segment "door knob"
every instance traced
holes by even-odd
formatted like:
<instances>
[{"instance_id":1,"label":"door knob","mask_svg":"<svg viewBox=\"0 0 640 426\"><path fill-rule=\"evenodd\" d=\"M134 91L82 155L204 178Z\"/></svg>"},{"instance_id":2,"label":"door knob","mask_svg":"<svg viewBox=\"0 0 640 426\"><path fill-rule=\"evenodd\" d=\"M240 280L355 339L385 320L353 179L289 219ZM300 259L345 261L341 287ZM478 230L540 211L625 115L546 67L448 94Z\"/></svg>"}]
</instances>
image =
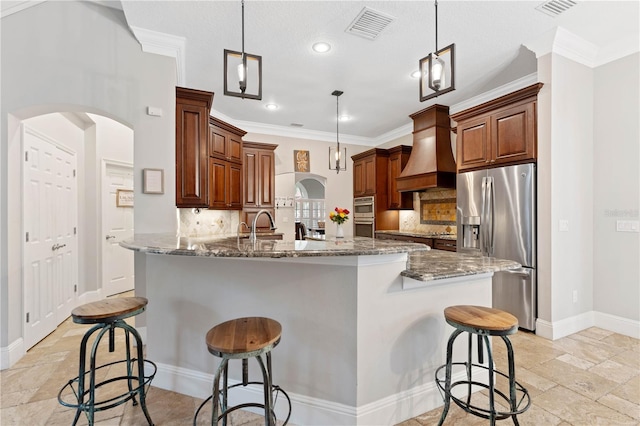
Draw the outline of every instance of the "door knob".
<instances>
[{"instance_id":1,"label":"door knob","mask_svg":"<svg viewBox=\"0 0 640 426\"><path fill-rule=\"evenodd\" d=\"M112 235L107 235L106 238L107 241L111 239L115 239L117 237Z\"/></svg>"}]
</instances>

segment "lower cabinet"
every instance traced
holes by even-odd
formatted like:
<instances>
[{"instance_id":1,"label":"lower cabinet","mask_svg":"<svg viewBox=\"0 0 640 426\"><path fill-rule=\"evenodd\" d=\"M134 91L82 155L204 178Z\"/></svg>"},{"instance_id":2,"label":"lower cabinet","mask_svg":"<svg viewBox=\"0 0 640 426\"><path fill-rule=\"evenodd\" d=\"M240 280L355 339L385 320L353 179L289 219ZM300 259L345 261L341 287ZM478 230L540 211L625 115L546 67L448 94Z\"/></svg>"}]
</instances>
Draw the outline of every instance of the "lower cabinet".
<instances>
[{"instance_id":1,"label":"lower cabinet","mask_svg":"<svg viewBox=\"0 0 640 426\"><path fill-rule=\"evenodd\" d=\"M209 158L209 208L213 209L242 210L242 165L225 161L217 158Z\"/></svg>"},{"instance_id":2,"label":"lower cabinet","mask_svg":"<svg viewBox=\"0 0 640 426\"><path fill-rule=\"evenodd\" d=\"M374 238L402 241L406 241L425 244L429 246L433 249L455 252L457 251L457 244L456 240L427 237L421 237L410 235L406 235L386 233L381 233L377 232Z\"/></svg>"}]
</instances>

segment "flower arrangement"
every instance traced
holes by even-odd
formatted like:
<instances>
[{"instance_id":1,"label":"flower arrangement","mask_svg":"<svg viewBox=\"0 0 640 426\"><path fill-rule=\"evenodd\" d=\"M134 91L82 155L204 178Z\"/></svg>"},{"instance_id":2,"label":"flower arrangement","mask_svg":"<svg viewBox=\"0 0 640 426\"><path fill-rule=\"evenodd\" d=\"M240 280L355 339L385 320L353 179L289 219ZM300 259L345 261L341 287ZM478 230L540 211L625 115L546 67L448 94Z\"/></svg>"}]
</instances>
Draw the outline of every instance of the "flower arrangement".
<instances>
[{"instance_id":1,"label":"flower arrangement","mask_svg":"<svg viewBox=\"0 0 640 426\"><path fill-rule=\"evenodd\" d=\"M349 219L348 214L350 213L348 209L346 209L337 207L334 209L335 210L330 212L329 217L331 221L341 225Z\"/></svg>"}]
</instances>

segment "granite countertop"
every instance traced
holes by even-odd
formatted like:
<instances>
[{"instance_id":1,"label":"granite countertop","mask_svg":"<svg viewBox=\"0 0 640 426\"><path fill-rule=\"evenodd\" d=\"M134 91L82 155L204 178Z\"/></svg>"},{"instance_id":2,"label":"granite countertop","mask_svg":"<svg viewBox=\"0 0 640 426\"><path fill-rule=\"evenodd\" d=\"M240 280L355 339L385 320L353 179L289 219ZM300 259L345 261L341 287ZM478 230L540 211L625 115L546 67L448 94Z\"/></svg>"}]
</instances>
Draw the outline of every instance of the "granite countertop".
<instances>
[{"instance_id":1,"label":"granite countertop","mask_svg":"<svg viewBox=\"0 0 640 426\"><path fill-rule=\"evenodd\" d=\"M123 241L119 244L125 248L145 253L175 255L210 257L271 258L298 257L379 255L410 252L418 250L429 250L427 245L402 241L380 240L364 237L341 238L329 237L324 241L307 240L295 241L260 239L254 243L250 242L247 238L238 238L234 235L201 237L178 237L173 234L136 234L133 239Z\"/></svg>"},{"instance_id":2,"label":"granite countertop","mask_svg":"<svg viewBox=\"0 0 640 426\"><path fill-rule=\"evenodd\" d=\"M405 236L411 237L424 238L434 238L448 240L457 240L457 234L446 234L426 233L410 232L395 230L381 230L379 231L375 231L376 234L385 234Z\"/></svg>"},{"instance_id":3,"label":"granite countertop","mask_svg":"<svg viewBox=\"0 0 640 426\"><path fill-rule=\"evenodd\" d=\"M439 250L432 250L409 253L408 269L401 273L402 276L414 279L420 281L427 281L493 272L501 271L520 268L522 266L518 262L481 256L477 255L443 251Z\"/></svg>"}]
</instances>

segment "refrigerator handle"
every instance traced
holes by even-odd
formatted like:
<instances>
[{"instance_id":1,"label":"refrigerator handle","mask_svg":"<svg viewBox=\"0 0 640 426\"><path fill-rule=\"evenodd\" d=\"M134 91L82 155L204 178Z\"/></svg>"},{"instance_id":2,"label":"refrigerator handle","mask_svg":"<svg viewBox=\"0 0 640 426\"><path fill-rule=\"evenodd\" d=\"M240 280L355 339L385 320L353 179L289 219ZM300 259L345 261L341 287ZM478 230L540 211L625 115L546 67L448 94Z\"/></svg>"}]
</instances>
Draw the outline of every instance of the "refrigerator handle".
<instances>
[{"instance_id":1,"label":"refrigerator handle","mask_svg":"<svg viewBox=\"0 0 640 426\"><path fill-rule=\"evenodd\" d=\"M487 189L488 207L487 212L489 217L488 221L490 225L489 230L489 238L487 254L489 256L493 255L494 251L495 222L495 190L494 181L493 177L488 177L488 191Z\"/></svg>"},{"instance_id":2,"label":"refrigerator handle","mask_svg":"<svg viewBox=\"0 0 640 426\"><path fill-rule=\"evenodd\" d=\"M487 177L483 177L481 187L481 198L482 202L481 211L480 221L482 242L481 247L481 254L485 255L487 251L487 244L488 236L487 232L488 224L486 214L487 204L486 199L486 195Z\"/></svg>"}]
</instances>

